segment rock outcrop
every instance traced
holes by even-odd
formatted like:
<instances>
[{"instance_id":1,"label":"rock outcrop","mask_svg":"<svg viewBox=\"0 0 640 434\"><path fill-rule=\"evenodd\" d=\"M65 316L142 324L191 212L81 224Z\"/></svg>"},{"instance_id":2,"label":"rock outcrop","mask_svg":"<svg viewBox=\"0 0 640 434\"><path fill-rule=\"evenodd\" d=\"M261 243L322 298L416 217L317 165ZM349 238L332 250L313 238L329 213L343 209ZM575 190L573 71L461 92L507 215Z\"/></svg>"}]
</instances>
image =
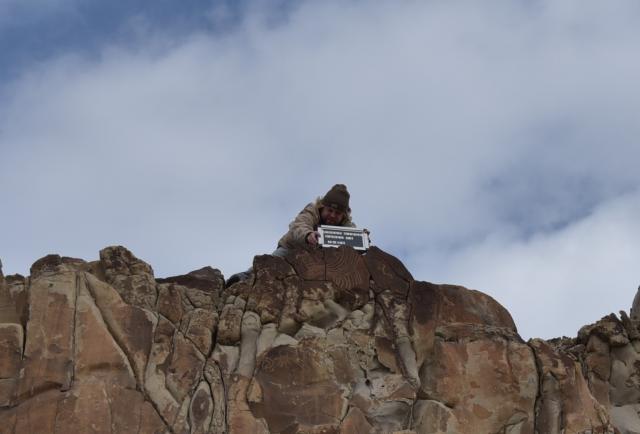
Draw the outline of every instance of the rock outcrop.
<instances>
[{"instance_id":1,"label":"rock outcrop","mask_svg":"<svg viewBox=\"0 0 640 434\"><path fill-rule=\"evenodd\" d=\"M254 258L252 279L226 288L220 271L207 267L182 276L155 279L152 268L121 246L102 249L99 261L91 262L51 255L35 262L29 277L0 275L0 433L86 432L145 433L314 433L517 434L639 433L640 427L640 334L636 317L611 315L582 329L575 339L522 341L508 312L488 295L461 287L416 281L400 261L374 246L364 256L349 248L295 251L286 259L265 255Z\"/></svg>"}]
</instances>

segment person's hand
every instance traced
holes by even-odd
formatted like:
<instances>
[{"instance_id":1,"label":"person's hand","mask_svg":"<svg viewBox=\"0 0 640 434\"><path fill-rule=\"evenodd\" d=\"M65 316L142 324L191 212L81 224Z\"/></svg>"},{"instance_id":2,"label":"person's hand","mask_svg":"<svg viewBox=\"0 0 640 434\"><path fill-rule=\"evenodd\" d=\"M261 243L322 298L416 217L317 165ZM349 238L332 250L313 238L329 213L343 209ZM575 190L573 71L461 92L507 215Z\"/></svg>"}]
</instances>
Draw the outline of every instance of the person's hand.
<instances>
[{"instance_id":1,"label":"person's hand","mask_svg":"<svg viewBox=\"0 0 640 434\"><path fill-rule=\"evenodd\" d=\"M306 240L308 244L315 246L319 243L318 242L320 235L318 232L310 232L307 236Z\"/></svg>"},{"instance_id":2,"label":"person's hand","mask_svg":"<svg viewBox=\"0 0 640 434\"><path fill-rule=\"evenodd\" d=\"M370 243L371 243L370 232L368 229L364 228L363 227L363 231L366 235L369 242Z\"/></svg>"}]
</instances>

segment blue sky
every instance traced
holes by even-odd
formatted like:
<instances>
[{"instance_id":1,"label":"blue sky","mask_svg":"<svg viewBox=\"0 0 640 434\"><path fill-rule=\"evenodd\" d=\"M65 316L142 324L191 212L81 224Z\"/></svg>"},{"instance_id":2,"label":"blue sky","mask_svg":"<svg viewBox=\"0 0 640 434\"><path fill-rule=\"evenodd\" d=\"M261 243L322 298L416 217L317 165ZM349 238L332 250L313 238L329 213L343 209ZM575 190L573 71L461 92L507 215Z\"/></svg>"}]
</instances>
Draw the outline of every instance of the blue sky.
<instances>
[{"instance_id":1,"label":"blue sky","mask_svg":"<svg viewBox=\"0 0 640 434\"><path fill-rule=\"evenodd\" d=\"M2 196L0 252L5 274L28 274L29 265L49 252L93 260L104 246L122 243L153 266L158 277L183 273L210 264L228 275L248 267L254 254L270 252L290 221L303 206L338 182L349 185L356 224L370 228L374 243L402 259L418 280L464 285L490 294L509 309L524 337L574 335L580 326L630 306L639 281L640 237L639 210L640 64L640 7L633 1L606 3L588 0L519 2L361 1L131 2L111 5L76 1L0 0L0 189Z\"/></svg>"},{"instance_id":2,"label":"blue sky","mask_svg":"<svg viewBox=\"0 0 640 434\"><path fill-rule=\"evenodd\" d=\"M221 33L229 30L240 22L246 1L210 0L186 0L179 2L168 0L133 0L125 2L109 2L90 0L3 0L0 4L0 52L4 53L0 61L0 70L4 79L13 78L36 63L44 62L65 54L73 53L93 58L99 56L104 46L116 44L133 47L145 43L144 38L153 33L165 37L168 42L176 41L198 31Z\"/></svg>"}]
</instances>

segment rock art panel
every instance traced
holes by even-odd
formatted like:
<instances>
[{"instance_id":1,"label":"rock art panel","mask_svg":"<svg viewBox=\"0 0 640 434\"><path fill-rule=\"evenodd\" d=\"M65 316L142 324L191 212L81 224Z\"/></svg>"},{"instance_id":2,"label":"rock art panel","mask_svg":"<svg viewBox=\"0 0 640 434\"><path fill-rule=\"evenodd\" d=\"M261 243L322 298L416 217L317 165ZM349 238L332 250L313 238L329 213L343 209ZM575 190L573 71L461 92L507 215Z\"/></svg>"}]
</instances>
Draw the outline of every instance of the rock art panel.
<instances>
[{"instance_id":1,"label":"rock art panel","mask_svg":"<svg viewBox=\"0 0 640 434\"><path fill-rule=\"evenodd\" d=\"M417 281L398 259L376 247L363 254L350 248L294 250L286 258L256 255L251 278L225 289L221 272L209 266L183 275L156 279L151 266L120 245L101 249L98 261L90 262L51 254L33 263L30 277L0 275L0 432L218 433L463 434L470 433L539 434L640 433L640 334L635 303L632 315L609 316L580 330L576 338L522 341L508 312L489 295L462 287Z\"/></svg>"},{"instance_id":2,"label":"rock art panel","mask_svg":"<svg viewBox=\"0 0 640 434\"><path fill-rule=\"evenodd\" d=\"M304 339L296 345L283 345L272 348L261 356L255 376L254 388L259 389L250 405L254 414L265 419L271 432L281 432L295 428L302 431L321 426L335 431L339 426L347 406L346 391L341 388L333 372L335 367L331 358L317 339Z\"/></svg>"}]
</instances>

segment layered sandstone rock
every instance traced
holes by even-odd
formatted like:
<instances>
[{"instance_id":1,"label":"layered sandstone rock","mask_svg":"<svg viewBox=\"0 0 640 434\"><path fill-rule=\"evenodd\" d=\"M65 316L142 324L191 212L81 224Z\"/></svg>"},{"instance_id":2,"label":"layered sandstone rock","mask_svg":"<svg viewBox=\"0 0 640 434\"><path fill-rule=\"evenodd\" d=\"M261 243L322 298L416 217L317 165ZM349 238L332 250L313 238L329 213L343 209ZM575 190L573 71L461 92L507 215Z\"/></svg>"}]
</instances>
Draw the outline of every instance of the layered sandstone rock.
<instances>
[{"instance_id":1,"label":"layered sandstone rock","mask_svg":"<svg viewBox=\"0 0 640 434\"><path fill-rule=\"evenodd\" d=\"M582 330L577 339L522 341L508 312L488 295L460 287L415 281L400 261L375 247L362 255L349 248L295 251L286 259L265 255L255 257L253 279L225 288L221 272L208 267L180 276L155 280L152 268L121 246L102 249L99 261L91 262L51 255L34 262L30 277L0 275L0 432L17 433L73 432L268 433L474 433L536 434L587 433L640 432L640 342L636 318L610 316Z\"/></svg>"}]
</instances>

